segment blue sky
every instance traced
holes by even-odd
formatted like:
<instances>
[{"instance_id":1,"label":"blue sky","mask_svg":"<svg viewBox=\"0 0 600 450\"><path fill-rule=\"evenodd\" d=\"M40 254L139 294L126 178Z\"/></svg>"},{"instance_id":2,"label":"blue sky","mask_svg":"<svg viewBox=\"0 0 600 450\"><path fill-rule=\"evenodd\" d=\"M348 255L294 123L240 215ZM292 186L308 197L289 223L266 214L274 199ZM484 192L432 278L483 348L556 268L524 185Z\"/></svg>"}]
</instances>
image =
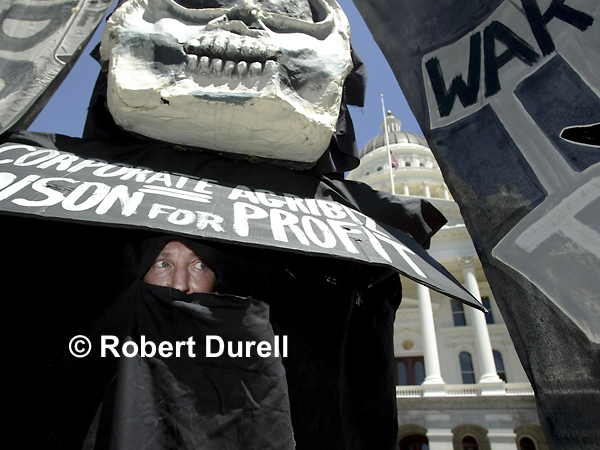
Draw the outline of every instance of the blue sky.
<instances>
[{"instance_id":1,"label":"blue sky","mask_svg":"<svg viewBox=\"0 0 600 450\"><path fill-rule=\"evenodd\" d=\"M363 147L370 139L381 132L380 125L382 121L381 94L384 94L386 110L392 110L393 115L402 121L402 129L422 135L421 131L407 104L405 99L389 66L351 0L338 0L348 17L352 30L352 44L367 66L369 75L368 79L366 103L364 108L351 107L351 113L355 127L359 148ZM88 55L100 39L102 24L69 75L30 128L30 130L37 131L53 132L77 137L81 135L85 121L89 99L99 70L99 64Z\"/></svg>"}]
</instances>

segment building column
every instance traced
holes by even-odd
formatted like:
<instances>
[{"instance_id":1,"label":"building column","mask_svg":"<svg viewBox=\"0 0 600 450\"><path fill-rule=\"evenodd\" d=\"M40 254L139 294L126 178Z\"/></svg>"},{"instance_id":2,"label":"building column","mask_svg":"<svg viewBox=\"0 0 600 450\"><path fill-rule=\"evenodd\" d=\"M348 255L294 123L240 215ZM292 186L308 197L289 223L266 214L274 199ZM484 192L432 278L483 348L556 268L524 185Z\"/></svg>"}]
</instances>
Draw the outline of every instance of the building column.
<instances>
[{"instance_id":1,"label":"building column","mask_svg":"<svg viewBox=\"0 0 600 450\"><path fill-rule=\"evenodd\" d=\"M424 358L426 377L423 383L424 389L424 396L445 396L445 384L441 374L434 322L429 289L422 285L417 283L417 292L418 296L422 337Z\"/></svg>"},{"instance_id":2,"label":"building column","mask_svg":"<svg viewBox=\"0 0 600 450\"><path fill-rule=\"evenodd\" d=\"M470 307L468 309L474 332L475 344L482 373L479 380L482 390L482 395L505 395L503 381L498 377L495 365L489 334L485 317L483 312ZM461 265L467 289L475 298L481 301L480 293L475 273L475 255L470 257L458 258Z\"/></svg>"},{"instance_id":3,"label":"building column","mask_svg":"<svg viewBox=\"0 0 600 450\"><path fill-rule=\"evenodd\" d=\"M450 198L448 189L445 185L443 190L444 194L444 199L449 200Z\"/></svg>"},{"instance_id":4,"label":"building column","mask_svg":"<svg viewBox=\"0 0 600 450\"><path fill-rule=\"evenodd\" d=\"M491 450L517 450L516 435L512 429L492 429L488 431L487 436L489 440Z\"/></svg>"},{"instance_id":5,"label":"building column","mask_svg":"<svg viewBox=\"0 0 600 450\"><path fill-rule=\"evenodd\" d=\"M426 435L428 439L429 445L429 450L453 450L453 432L449 429L427 429Z\"/></svg>"},{"instance_id":6,"label":"building column","mask_svg":"<svg viewBox=\"0 0 600 450\"><path fill-rule=\"evenodd\" d=\"M409 192L408 184L405 181L403 184L403 194L407 196L410 195Z\"/></svg>"},{"instance_id":7,"label":"building column","mask_svg":"<svg viewBox=\"0 0 600 450\"><path fill-rule=\"evenodd\" d=\"M429 186L427 182L424 182L424 189L425 197L427 198L431 198L430 190Z\"/></svg>"}]
</instances>

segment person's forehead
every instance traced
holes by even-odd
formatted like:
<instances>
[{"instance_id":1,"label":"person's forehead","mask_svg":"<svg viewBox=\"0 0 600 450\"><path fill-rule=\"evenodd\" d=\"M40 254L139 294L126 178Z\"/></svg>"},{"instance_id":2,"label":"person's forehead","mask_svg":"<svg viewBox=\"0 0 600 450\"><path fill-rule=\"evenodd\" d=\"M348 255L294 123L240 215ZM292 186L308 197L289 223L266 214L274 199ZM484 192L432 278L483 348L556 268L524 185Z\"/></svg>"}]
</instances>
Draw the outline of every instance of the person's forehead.
<instances>
[{"instance_id":1,"label":"person's forehead","mask_svg":"<svg viewBox=\"0 0 600 450\"><path fill-rule=\"evenodd\" d=\"M179 241L170 241L164 246L159 255L160 256L167 256L165 257L174 256L181 256L198 257L198 255L186 245Z\"/></svg>"},{"instance_id":2,"label":"person's forehead","mask_svg":"<svg viewBox=\"0 0 600 450\"><path fill-rule=\"evenodd\" d=\"M307 21L312 21L312 15L310 3L311 0L252 0L253 3L259 4L262 10L268 12L275 13ZM230 8L245 1L243 0L173 0L177 3L186 8L193 9L216 8Z\"/></svg>"}]
</instances>

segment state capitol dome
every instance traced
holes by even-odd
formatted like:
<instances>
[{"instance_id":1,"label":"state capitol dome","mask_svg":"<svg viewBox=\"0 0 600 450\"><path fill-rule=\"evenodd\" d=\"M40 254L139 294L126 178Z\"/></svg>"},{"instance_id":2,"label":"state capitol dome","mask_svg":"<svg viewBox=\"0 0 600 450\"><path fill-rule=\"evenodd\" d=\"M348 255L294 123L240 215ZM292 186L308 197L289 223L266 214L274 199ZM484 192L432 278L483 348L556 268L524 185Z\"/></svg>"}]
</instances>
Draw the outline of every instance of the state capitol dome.
<instances>
[{"instance_id":1,"label":"state capitol dome","mask_svg":"<svg viewBox=\"0 0 600 450\"><path fill-rule=\"evenodd\" d=\"M417 134L401 130L401 121L388 112L385 122L389 143L390 150L398 160L398 167L393 170L394 178L394 190L396 194L446 199L450 198L447 187L444 182L438 165L425 139ZM359 180L368 184L375 189L391 192L390 184L389 163L386 150L386 135L383 121L381 127L383 132L369 141L360 152L361 165L349 174L348 179Z\"/></svg>"}]
</instances>

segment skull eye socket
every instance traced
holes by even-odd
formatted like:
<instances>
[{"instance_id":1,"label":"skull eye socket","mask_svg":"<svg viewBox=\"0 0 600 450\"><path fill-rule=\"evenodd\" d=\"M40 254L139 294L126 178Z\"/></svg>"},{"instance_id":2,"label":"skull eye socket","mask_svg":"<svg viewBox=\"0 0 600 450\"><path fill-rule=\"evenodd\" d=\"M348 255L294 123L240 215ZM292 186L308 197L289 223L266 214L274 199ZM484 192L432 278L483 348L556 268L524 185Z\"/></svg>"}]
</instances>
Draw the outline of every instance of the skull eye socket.
<instances>
[{"instance_id":1,"label":"skull eye socket","mask_svg":"<svg viewBox=\"0 0 600 450\"><path fill-rule=\"evenodd\" d=\"M223 23L240 20L247 22L247 17L257 18L258 29L264 26L277 33L301 33L310 35L320 40L326 39L334 28L333 7L327 0L288 0L287 4L281 3L277 0L155 0L158 4L163 3L177 17L196 24L208 24L212 21Z\"/></svg>"},{"instance_id":2,"label":"skull eye socket","mask_svg":"<svg viewBox=\"0 0 600 450\"><path fill-rule=\"evenodd\" d=\"M324 20L327 16L327 12L323 9L322 0L287 0L285 3L277 0L256 0L255 2L263 12L268 13L276 14L308 22L318 22ZM171 0L175 3L186 9L198 10L199 9L222 10L222 9L229 10L241 4L240 0Z\"/></svg>"}]
</instances>

